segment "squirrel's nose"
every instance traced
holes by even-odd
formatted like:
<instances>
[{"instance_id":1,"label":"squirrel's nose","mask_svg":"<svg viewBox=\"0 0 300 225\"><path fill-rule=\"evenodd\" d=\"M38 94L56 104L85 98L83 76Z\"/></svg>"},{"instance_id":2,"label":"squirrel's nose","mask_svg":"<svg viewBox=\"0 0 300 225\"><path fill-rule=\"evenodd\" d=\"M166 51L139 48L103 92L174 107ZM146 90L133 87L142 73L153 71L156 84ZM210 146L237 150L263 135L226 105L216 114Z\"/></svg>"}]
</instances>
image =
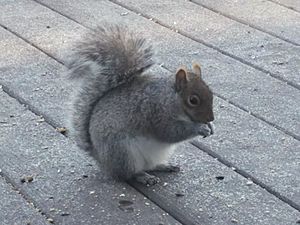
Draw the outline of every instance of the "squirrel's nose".
<instances>
[{"instance_id":1,"label":"squirrel's nose","mask_svg":"<svg viewBox=\"0 0 300 225\"><path fill-rule=\"evenodd\" d=\"M207 122L211 122L214 121L214 115L212 114L210 114L207 119Z\"/></svg>"}]
</instances>

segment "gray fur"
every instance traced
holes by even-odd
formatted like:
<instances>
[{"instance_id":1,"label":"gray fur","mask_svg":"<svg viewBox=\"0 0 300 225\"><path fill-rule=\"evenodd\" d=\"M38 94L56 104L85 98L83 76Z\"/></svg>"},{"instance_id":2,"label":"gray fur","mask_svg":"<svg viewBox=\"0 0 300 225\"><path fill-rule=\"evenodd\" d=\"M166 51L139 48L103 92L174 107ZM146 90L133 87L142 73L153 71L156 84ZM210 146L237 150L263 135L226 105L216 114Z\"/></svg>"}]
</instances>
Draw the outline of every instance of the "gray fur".
<instances>
[{"instance_id":1,"label":"gray fur","mask_svg":"<svg viewBox=\"0 0 300 225\"><path fill-rule=\"evenodd\" d=\"M151 75L145 75L142 77L136 77L135 81L129 84L122 85L117 89L111 91L98 102L93 112L90 129L92 143L97 151L97 157L101 164L113 174L121 178L129 179L132 175L141 171L152 170L158 165L163 164L167 164L167 160L178 143L190 139L199 135L206 136L210 135L211 131L206 124L195 123L188 118L183 111L181 105L181 99L174 89L174 77L163 78L159 79L153 79Z\"/></svg>"},{"instance_id":2,"label":"gray fur","mask_svg":"<svg viewBox=\"0 0 300 225\"><path fill-rule=\"evenodd\" d=\"M74 57L69 66L70 69L68 75L69 79L77 82L77 84L73 99L70 122L71 124L71 131L78 145L82 148L88 151L92 149L89 132L89 125L91 113L97 101L110 90L124 83L128 83L142 72L153 64L151 59L152 55L151 46L146 45L144 38L135 38L133 34L128 32L125 27L113 26L103 26L96 29L90 33L85 37L83 42L79 43L75 51Z\"/></svg>"},{"instance_id":3,"label":"gray fur","mask_svg":"<svg viewBox=\"0 0 300 225\"><path fill-rule=\"evenodd\" d=\"M140 180L144 180L140 177L143 173L146 179L151 177L145 171L152 170L163 165L168 165L168 159L178 143L199 135L208 136L212 133L211 127L204 123L194 122L184 111L182 105L183 100L180 95L175 89L175 76L155 78L149 74L140 74L152 64L151 55L151 47L146 45L144 39L135 37L124 28L112 26L98 29L87 38L85 42L80 44L74 61L70 66L70 78L79 81L79 88L74 98L71 121L73 128L73 134L79 146L84 149L93 152L93 156L99 161L101 165L113 175L122 179L128 179L137 174Z\"/></svg>"}]
</instances>

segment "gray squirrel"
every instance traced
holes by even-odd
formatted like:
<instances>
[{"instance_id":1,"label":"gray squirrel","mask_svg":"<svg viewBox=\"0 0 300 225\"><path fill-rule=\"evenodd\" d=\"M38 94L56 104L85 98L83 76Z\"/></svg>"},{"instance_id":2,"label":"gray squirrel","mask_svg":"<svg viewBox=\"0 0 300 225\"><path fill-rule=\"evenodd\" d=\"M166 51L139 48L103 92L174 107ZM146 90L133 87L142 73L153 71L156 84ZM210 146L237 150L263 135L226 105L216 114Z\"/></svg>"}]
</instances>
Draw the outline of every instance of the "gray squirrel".
<instances>
[{"instance_id":1,"label":"gray squirrel","mask_svg":"<svg viewBox=\"0 0 300 225\"><path fill-rule=\"evenodd\" d=\"M212 123L214 119L213 110L213 94L201 77L201 70L199 64L193 64L193 72L188 71L185 67L180 67L175 75L156 78L144 72L154 64L152 57L153 53L151 45L147 44L146 40L131 32L124 26L106 24L91 31L82 41L78 43L69 66L68 78L76 84L71 104L70 131L79 147L87 151L98 161L100 166L104 168L115 177L123 180L132 179L147 185L152 185L158 182L159 178L147 172L152 171L158 171L175 172L179 171L179 167L171 164L167 161L179 143L200 135L204 137L210 136L213 132Z\"/></svg>"}]
</instances>

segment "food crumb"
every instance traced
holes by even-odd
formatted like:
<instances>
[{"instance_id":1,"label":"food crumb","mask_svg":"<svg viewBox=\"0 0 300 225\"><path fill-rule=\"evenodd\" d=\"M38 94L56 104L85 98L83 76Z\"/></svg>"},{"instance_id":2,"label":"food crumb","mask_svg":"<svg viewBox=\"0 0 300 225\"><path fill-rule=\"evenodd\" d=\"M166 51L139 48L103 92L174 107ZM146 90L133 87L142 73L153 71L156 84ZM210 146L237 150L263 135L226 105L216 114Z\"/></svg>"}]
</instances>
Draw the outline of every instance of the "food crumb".
<instances>
[{"instance_id":1,"label":"food crumb","mask_svg":"<svg viewBox=\"0 0 300 225\"><path fill-rule=\"evenodd\" d=\"M47 220L48 222L53 224L54 222L55 221L51 218L48 218Z\"/></svg>"},{"instance_id":2,"label":"food crumb","mask_svg":"<svg viewBox=\"0 0 300 225\"><path fill-rule=\"evenodd\" d=\"M176 193L174 194L178 197L183 197L185 195L182 193Z\"/></svg>"},{"instance_id":3,"label":"food crumb","mask_svg":"<svg viewBox=\"0 0 300 225\"><path fill-rule=\"evenodd\" d=\"M225 177L223 176L216 176L216 179L219 180L224 180Z\"/></svg>"},{"instance_id":4,"label":"food crumb","mask_svg":"<svg viewBox=\"0 0 300 225\"><path fill-rule=\"evenodd\" d=\"M62 134L66 133L67 129L64 127L60 127L56 128L56 130L57 131Z\"/></svg>"},{"instance_id":5,"label":"food crumb","mask_svg":"<svg viewBox=\"0 0 300 225\"><path fill-rule=\"evenodd\" d=\"M42 118L37 119L37 122L41 122L40 123L45 121L45 119L41 117Z\"/></svg>"},{"instance_id":6,"label":"food crumb","mask_svg":"<svg viewBox=\"0 0 300 225\"><path fill-rule=\"evenodd\" d=\"M238 223L238 220L234 219L231 219L231 222L234 223Z\"/></svg>"},{"instance_id":7,"label":"food crumb","mask_svg":"<svg viewBox=\"0 0 300 225\"><path fill-rule=\"evenodd\" d=\"M251 186L253 183L253 181L252 180L248 180L246 184L247 186Z\"/></svg>"},{"instance_id":8,"label":"food crumb","mask_svg":"<svg viewBox=\"0 0 300 225\"><path fill-rule=\"evenodd\" d=\"M29 183L33 181L33 176L24 176L19 180L23 183L28 182Z\"/></svg>"}]
</instances>

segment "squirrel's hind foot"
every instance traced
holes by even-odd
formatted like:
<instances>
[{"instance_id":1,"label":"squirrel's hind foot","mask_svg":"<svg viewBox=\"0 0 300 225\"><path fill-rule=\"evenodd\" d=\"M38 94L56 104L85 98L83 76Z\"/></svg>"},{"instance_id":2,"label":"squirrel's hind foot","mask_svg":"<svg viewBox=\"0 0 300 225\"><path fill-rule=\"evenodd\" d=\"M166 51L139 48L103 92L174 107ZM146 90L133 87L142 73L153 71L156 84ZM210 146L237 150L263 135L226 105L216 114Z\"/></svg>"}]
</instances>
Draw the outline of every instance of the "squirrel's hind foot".
<instances>
[{"instance_id":1,"label":"squirrel's hind foot","mask_svg":"<svg viewBox=\"0 0 300 225\"><path fill-rule=\"evenodd\" d=\"M150 186L154 185L160 182L160 179L157 177L153 175L151 175L146 172L140 172L136 174L135 174L133 178L138 182L145 185Z\"/></svg>"}]
</instances>

